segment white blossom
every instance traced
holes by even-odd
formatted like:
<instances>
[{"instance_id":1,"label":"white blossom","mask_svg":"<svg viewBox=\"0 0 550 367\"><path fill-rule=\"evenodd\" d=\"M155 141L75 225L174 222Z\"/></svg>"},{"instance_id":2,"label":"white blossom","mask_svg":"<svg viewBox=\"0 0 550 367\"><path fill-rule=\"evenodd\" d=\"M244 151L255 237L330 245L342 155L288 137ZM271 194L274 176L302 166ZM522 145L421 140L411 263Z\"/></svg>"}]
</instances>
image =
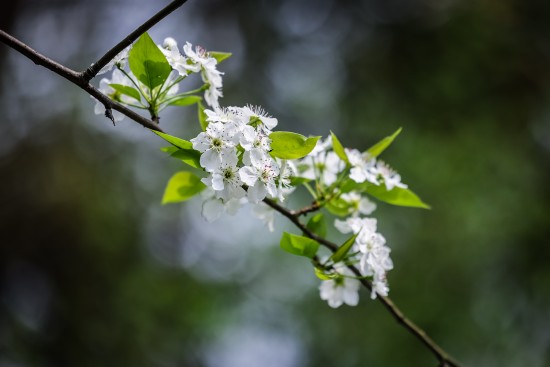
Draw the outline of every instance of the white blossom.
<instances>
[{"instance_id":1,"label":"white blossom","mask_svg":"<svg viewBox=\"0 0 550 367\"><path fill-rule=\"evenodd\" d=\"M193 72L200 72L202 77L203 81L209 85L208 89L205 92L205 100L209 106L216 108L219 107L218 99L223 96L221 91L222 85L222 77L223 73L217 70L217 60L209 55L204 48L197 46L194 51L191 44L188 41L183 48L184 52L190 61L185 66L185 68Z\"/></svg>"},{"instance_id":2,"label":"white blossom","mask_svg":"<svg viewBox=\"0 0 550 367\"><path fill-rule=\"evenodd\" d=\"M242 108L242 112L245 122L253 127L260 132L262 132L268 136L271 131L278 123L277 119L270 116L267 113L261 106L257 106L248 105Z\"/></svg>"},{"instance_id":3,"label":"white blossom","mask_svg":"<svg viewBox=\"0 0 550 367\"><path fill-rule=\"evenodd\" d=\"M376 204L371 201L367 198L361 195L357 192L352 192L341 194L340 198L347 203L350 207L350 214L353 216L357 216L361 214L366 215L370 215L376 208Z\"/></svg>"},{"instance_id":4,"label":"white blossom","mask_svg":"<svg viewBox=\"0 0 550 367\"><path fill-rule=\"evenodd\" d=\"M244 197L246 193L242 186L243 183L239 177L237 164L238 160L235 150L228 149L221 152L222 159L211 171L210 176L202 179L201 180L204 184L216 191L216 197L224 200L224 202L234 199L239 199Z\"/></svg>"},{"instance_id":5,"label":"white blossom","mask_svg":"<svg viewBox=\"0 0 550 367\"><path fill-rule=\"evenodd\" d=\"M359 280L350 277L355 276L343 263L338 263L334 265L334 267L337 273L343 275L332 279L323 281L319 287L320 293L320 298L327 301L329 306L333 308L336 308L340 306L344 303L351 306L356 306L359 301L359 296L358 292L360 288L361 284Z\"/></svg>"},{"instance_id":6,"label":"white blossom","mask_svg":"<svg viewBox=\"0 0 550 367\"><path fill-rule=\"evenodd\" d=\"M268 195L272 198L277 197L277 188L275 180L279 175L279 167L276 161L267 154L256 151L245 152L243 162L250 164L240 168L239 173L242 181L248 185L248 197L251 203L257 203L262 200Z\"/></svg>"},{"instance_id":7,"label":"white blossom","mask_svg":"<svg viewBox=\"0 0 550 367\"><path fill-rule=\"evenodd\" d=\"M191 140L193 144L193 149L197 150L202 153L200 160L200 165L210 172L220 166L223 154L231 155L236 145L234 128L219 122L212 122L207 127L205 132L198 133L200 134Z\"/></svg>"},{"instance_id":8,"label":"white blossom","mask_svg":"<svg viewBox=\"0 0 550 367\"><path fill-rule=\"evenodd\" d=\"M387 190L390 191L395 187L403 188L407 188L408 186L401 182L401 176L396 172L388 165L381 161L377 161L375 169L377 173L379 178L385 185Z\"/></svg>"},{"instance_id":9,"label":"white blossom","mask_svg":"<svg viewBox=\"0 0 550 367\"><path fill-rule=\"evenodd\" d=\"M165 38L162 46L158 46L161 51L164 55L172 68L177 71L180 76L185 76L189 73L186 67L187 63L187 59L179 52L177 42L171 37Z\"/></svg>"},{"instance_id":10,"label":"white blossom","mask_svg":"<svg viewBox=\"0 0 550 367\"><path fill-rule=\"evenodd\" d=\"M347 149L346 147L345 151L352 168L351 168L349 177L357 183L361 183L367 181L377 185L379 184L375 168L376 160L367 153L362 153L355 149Z\"/></svg>"}]
</instances>

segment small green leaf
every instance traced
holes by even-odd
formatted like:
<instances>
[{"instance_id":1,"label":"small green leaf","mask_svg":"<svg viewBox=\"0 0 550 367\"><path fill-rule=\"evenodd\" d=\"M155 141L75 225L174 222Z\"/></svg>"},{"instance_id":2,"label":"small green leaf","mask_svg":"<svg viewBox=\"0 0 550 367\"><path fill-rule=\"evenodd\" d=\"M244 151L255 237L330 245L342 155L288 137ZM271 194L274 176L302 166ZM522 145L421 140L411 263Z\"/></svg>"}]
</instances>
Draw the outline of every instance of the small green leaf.
<instances>
[{"instance_id":1,"label":"small green leaf","mask_svg":"<svg viewBox=\"0 0 550 367\"><path fill-rule=\"evenodd\" d=\"M365 191L372 196L379 200L396 206L415 207L419 208L430 209L430 206L424 203L415 193L408 189L403 188L395 187L390 191L387 191L385 185L375 186L377 185L373 185L367 187Z\"/></svg>"},{"instance_id":2,"label":"small green leaf","mask_svg":"<svg viewBox=\"0 0 550 367\"><path fill-rule=\"evenodd\" d=\"M373 185L375 185L367 181L360 183L358 183L353 180L349 178L345 180L339 185L339 189L341 193L347 193L353 191L359 192L360 193L365 192L368 187Z\"/></svg>"},{"instance_id":3,"label":"small green leaf","mask_svg":"<svg viewBox=\"0 0 550 367\"><path fill-rule=\"evenodd\" d=\"M359 234L355 234L352 236L341 246L331 255L330 260L331 258L334 263L337 263L343 260L348 253L352 247L358 235Z\"/></svg>"},{"instance_id":4,"label":"small green leaf","mask_svg":"<svg viewBox=\"0 0 550 367\"><path fill-rule=\"evenodd\" d=\"M147 33L144 33L134 44L129 52L128 63L133 74L145 85L152 90L156 87L163 84L168 77L172 69L165 56Z\"/></svg>"},{"instance_id":5,"label":"small green leaf","mask_svg":"<svg viewBox=\"0 0 550 367\"><path fill-rule=\"evenodd\" d=\"M306 226L307 228L320 237L326 237L327 231L327 225L323 214L319 213L314 216L311 217L308 222Z\"/></svg>"},{"instance_id":6,"label":"small green leaf","mask_svg":"<svg viewBox=\"0 0 550 367\"><path fill-rule=\"evenodd\" d=\"M205 112L204 111L205 107L200 100L197 104L198 108L198 119L202 130L205 131L208 125L207 116Z\"/></svg>"},{"instance_id":7,"label":"small green leaf","mask_svg":"<svg viewBox=\"0 0 550 367\"><path fill-rule=\"evenodd\" d=\"M315 267L314 270L317 277L322 280L328 280L336 278L339 276L337 273L327 273L321 268Z\"/></svg>"},{"instance_id":8,"label":"small green leaf","mask_svg":"<svg viewBox=\"0 0 550 367\"><path fill-rule=\"evenodd\" d=\"M192 105L201 101L203 99L199 96L180 96L180 97L173 99L169 104L169 105L176 106L187 106Z\"/></svg>"},{"instance_id":9,"label":"small green leaf","mask_svg":"<svg viewBox=\"0 0 550 367\"><path fill-rule=\"evenodd\" d=\"M152 130L153 132L165 140L177 147L181 149L189 150L189 149L193 150L193 144L190 142L180 138L163 133L158 131Z\"/></svg>"},{"instance_id":10,"label":"small green leaf","mask_svg":"<svg viewBox=\"0 0 550 367\"><path fill-rule=\"evenodd\" d=\"M393 141L399 134L403 128L399 128L398 130L394 132L391 136L388 136L382 139L382 140L375 144L367 150L367 152L370 156L375 157L379 156Z\"/></svg>"},{"instance_id":11,"label":"small green leaf","mask_svg":"<svg viewBox=\"0 0 550 367\"><path fill-rule=\"evenodd\" d=\"M315 256L319 247L319 243L309 238L292 234L285 232L284 231L280 243L280 247L285 251L292 254L305 257L312 258Z\"/></svg>"},{"instance_id":12,"label":"small green leaf","mask_svg":"<svg viewBox=\"0 0 550 367\"><path fill-rule=\"evenodd\" d=\"M114 83L108 85L113 88L116 91L122 94L126 95L139 101L141 100L141 96L138 90L132 87L119 84Z\"/></svg>"},{"instance_id":13,"label":"small green leaf","mask_svg":"<svg viewBox=\"0 0 550 367\"><path fill-rule=\"evenodd\" d=\"M335 134L331 131L333 149L337 156L342 160L347 163L349 163L349 160L345 152L344 148Z\"/></svg>"},{"instance_id":14,"label":"small green leaf","mask_svg":"<svg viewBox=\"0 0 550 367\"><path fill-rule=\"evenodd\" d=\"M161 152L162 151L168 154L172 157L180 160L192 167L202 169L200 165L200 159L201 153L193 149L180 149L175 146L170 146L161 148Z\"/></svg>"},{"instance_id":15,"label":"small green leaf","mask_svg":"<svg viewBox=\"0 0 550 367\"><path fill-rule=\"evenodd\" d=\"M191 198L202 191L207 186L201 182L199 177L190 172L182 171L174 174L167 184L162 201L162 204L179 202L187 200Z\"/></svg>"},{"instance_id":16,"label":"small green leaf","mask_svg":"<svg viewBox=\"0 0 550 367\"><path fill-rule=\"evenodd\" d=\"M222 52L210 51L209 54L212 57L216 59L218 63L220 63L226 59L232 56L232 53Z\"/></svg>"},{"instance_id":17,"label":"small green leaf","mask_svg":"<svg viewBox=\"0 0 550 367\"><path fill-rule=\"evenodd\" d=\"M177 150L170 155L173 157L179 159L190 166L196 168L203 169L200 165L200 158L201 154L199 151L192 149L179 149Z\"/></svg>"},{"instance_id":18,"label":"small green leaf","mask_svg":"<svg viewBox=\"0 0 550 367\"><path fill-rule=\"evenodd\" d=\"M312 151L320 137L319 136L307 138L303 135L291 132L278 131L270 134L269 137L272 140L271 145L272 151L269 153L274 157L285 159L296 159L304 157Z\"/></svg>"},{"instance_id":19,"label":"small green leaf","mask_svg":"<svg viewBox=\"0 0 550 367\"><path fill-rule=\"evenodd\" d=\"M337 216L343 217L349 215L350 211L350 206L348 202L339 198L335 198L331 200L324 207L331 213Z\"/></svg>"}]
</instances>

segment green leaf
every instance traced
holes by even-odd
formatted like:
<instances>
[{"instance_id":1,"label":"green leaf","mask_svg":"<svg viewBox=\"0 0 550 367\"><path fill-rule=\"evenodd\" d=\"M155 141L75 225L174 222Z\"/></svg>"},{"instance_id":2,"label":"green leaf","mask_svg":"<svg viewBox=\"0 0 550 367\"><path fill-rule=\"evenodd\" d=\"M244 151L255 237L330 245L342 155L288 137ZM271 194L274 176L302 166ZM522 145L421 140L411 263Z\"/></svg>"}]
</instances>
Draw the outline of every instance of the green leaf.
<instances>
[{"instance_id":1,"label":"green leaf","mask_svg":"<svg viewBox=\"0 0 550 367\"><path fill-rule=\"evenodd\" d=\"M163 133L158 131L152 130L153 132L175 146L181 149L189 150L189 149L193 150L193 146L192 143L183 139Z\"/></svg>"},{"instance_id":2,"label":"green leaf","mask_svg":"<svg viewBox=\"0 0 550 367\"><path fill-rule=\"evenodd\" d=\"M200 159L201 153L193 149L180 149L174 146L170 146L161 148L161 152L162 151L168 154L172 157L180 160L192 167L202 169L200 165Z\"/></svg>"},{"instance_id":3,"label":"green leaf","mask_svg":"<svg viewBox=\"0 0 550 367\"><path fill-rule=\"evenodd\" d=\"M141 96L138 90L132 87L119 84L114 83L108 85L113 88L116 91L122 94L126 95L139 101L141 100Z\"/></svg>"},{"instance_id":4,"label":"green leaf","mask_svg":"<svg viewBox=\"0 0 550 367\"><path fill-rule=\"evenodd\" d=\"M201 182L199 177L190 172L183 171L175 173L167 184L162 201L162 204L179 202L187 200L202 191L207 186Z\"/></svg>"},{"instance_id":5,"label":"green leaf","mask_svg":"<svg viewBox=\"0 0 550 367\"><path fill-rule=\"evenodd\" d=\"M322 280L328 280L336 278L339 276L337 273L326 273L324 269L316 267L315 266L314 270L317 277Z\"/></svg>"},{"instance_id":6,"label":"green leaf","mask_svg":"<svg viewBox=\"0 0 550 367\"><path fill-rule=\"evenodd\" d=\"M216 59L218 63L220 63L226 59L232 56L232 53L222 52L210 51L209 54L212 57Z\"/></svg>"},{"instance_id":7,"label":"green leaf","mask_svg":"<svg viewBox=\"0 0 550 367\"><path fill-rule=\"evenodd\" d=\"M172 69L166 58L154 42L147 33L144 33L134 44L130 50L128 60L129 66L133 74L144 84L151 90L165 82L169 75Z\"/></svg>"},{"instance_id":8,"label":"green leaf","mask_svg":"<svg viewBox=\"0 0 550 367\"><path fill-rule=\"evenodd\" d=\"M320 137L319 136L307 138L303 135L291 132L278 131L270 134L269 137L272 140L271 145L272 151L269 153L274 157L285 159L296 159L304 157L312 151Z\"/></svg>"},{"instance_id":9,"label":"green leaf","mask_svg":"<svg viewBox=\"0 0 550 367\"><path fill-rule=\"evenodd\" d=\"M337 249L337 251L332 254L330 258L335 263L337 263L343 260L348 253L352 247L358 235L359 234L355 234L349 238L344 244Z\"/></svg>"},{"instance_id":10,"label":"green leaf","mask_svg":"<svg viewBox=\"0 0 550 367\"><path fill-rule=\"evenodd\" d=\"M430 206L424 203L415 193L408 189L403 188L395 187L390 191L387 191L385 185L375 186L377 185L373 185L367 187L365 191L372 196L379 200L396 206L415 207L419 208L430 209Z\"/></svg>"},{"instance_id":11,"label":"green leaf","mask_svg":"<svg viewBox=\"0 0 550 367\"><path fill-rule=\"evenodd\" d=\"M391 136L388 136L382 139L382 140L375 144L367 150L367 153L373 157L376 157L380 155L393 141L399 134L403 128L399 128L398 130L394 132Z\"/></svg>"},{"instance_id":12,"label":"green leaf","mask_svg":"<svg viewBox=\"0 0 550 367\"><path fill-rule=\"evenodd\" d=\"M349 163L349 160L346 153L344 148L335 134L331 131L333 149L337 156L342 160L347 163Z\"/></svg>"},{"instance_id":13,"label":"green leaf","mask_svg":"<svg viewBox=\"0 0 550 367\"><path fill-rule=\"evenodd\" d=\"M324 207L331 213L337 216L344 217L342 216L347 216L350 212L350 206L348 202L339 198L335 198L331 200Z\"/></svg>"},{"instance_id":14,"label":"green leaf","mask_svg":"<svg viewBox=\"0 0 550 367\"><path fill-rule=\"evenodd\" d=\"M309 238L284 232L283 233L280 243L280 247L285 251L292 254L305 257L312 258L315 256L319 247L319 243Z\"/></svg>"},{"instance_id":15,"label":"green leaf","mask_svg":"<svg viewBox=\"0 0 550 367\"><path fill-rule=\"evenodd\" d=\"M205 112L204 111L205 107L200 100L197 104L198 108L198 117L200 125L202 130L205 131L208 125L207 116Z\"/></svg>"},{"instance_id":16,"label":"green leaf","mask_svg":"<svg viewBox=\"0 0 550 367\"><path fill-rule=\"evenodd\" d=\"M177 98L176 99L176 95L174 100L172 100L169 104L169 105L176 106L188 106L199 102L203 99L199 96L181 96Z\"/></svg>"},{"instance_id":17,"label":"green leaf","mask_svg":"<svg viewBox=\"0 0 550 367\"><path fill-rule=\"evenodd\" d=\"M177 150L170 155L173 157L179 159L190 166L196 168L203 169L200 165L200 158L201 154L199 151L192 149L179 149Z\"/></svg>"},{"instance_id":18,"label":"green leaf","mask_svg":"<svg viewBox=\"0 0 550 367\"><path fill-rule=\"evenodd\" d=\"M311 217L306 225L307 228L317 235L321 237L326 237L327 231L327 225L323 214L319 213L314 216Z\"/></svg>"},{"instance_id":19,"label":"green leaf","mask_svg":"<svg viewBox=\"0 0 550 367\"><path fill-rule=\"evenodd\" d=\"M367 181L360 183L358 183L353 180L349 178L345 180L339 185L339 189L341 193L347 193L353 191L359 192L360 193L365 192L368 187L373 185L375 185Z\"/></svg>"}]
</instances>

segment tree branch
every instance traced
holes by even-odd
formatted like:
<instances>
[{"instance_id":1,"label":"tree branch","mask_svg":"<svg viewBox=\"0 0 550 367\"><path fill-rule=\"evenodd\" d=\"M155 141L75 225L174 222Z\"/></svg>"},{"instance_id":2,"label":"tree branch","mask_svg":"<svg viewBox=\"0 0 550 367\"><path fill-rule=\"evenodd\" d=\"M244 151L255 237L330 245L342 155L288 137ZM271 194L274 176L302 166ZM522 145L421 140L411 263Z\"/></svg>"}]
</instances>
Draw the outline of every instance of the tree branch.
<instances>
[{"instance_id":1,"label":"tree branch","mask_svg":"<svg viewBox=\"0 0 550 367\"><path fill-rule=\"evenodd\" d=\"M97 75L97 73L125 48L132 44L136 40L144 33L175 10L183 5L188 0L175 0L169 4L136 29L111 49L103 56L84 71L81 74L86 81L88 82Z\"/></svg>"},{"instance_id":2,"label":"tree branch","mask_svg":"<svg viewBox=\"0 0 550 367\"><path fill-rule=\"evenodd\" d=\"M378 299L396 320L401 324L416 337L433 353L440 363L440 366L459 367L461 366L434 341L427 335L425 331L405 316L403 312L396 306L390 298L378 295ZM318 242L326 247L334 253L340 247L336 244L318 236L312 232L299 220L299 216L312 210L305 210L291 211L280 205L271 199L265 198L263 202L290 220L294 224L308 237ZM371 292L372 286L368 279L360 278L361 284ZM349 268L356 276L361 277L363 276L359 270L354 266L350 264ZM313 208L313 205L305 208Z\"/></svg>"},{"instance_id":3,"label":"tree branch","mask_svg":"<svg viewBox=\"0 0 550 367\"><path fill-rule=\"evenodd\" d=\"M111 99L94 87L84 78L83 74L66 67L41 54L14 37L0 29L0 40L7 45L25 56L36 64L44 67L75 84L102 103L105 107L106 111L106 116L111 118L111 109L117 110L134 121L147 128L158 131L162 131L156 123L146 118L127 108L121 104Z\"/></svg>"}]
</instances>

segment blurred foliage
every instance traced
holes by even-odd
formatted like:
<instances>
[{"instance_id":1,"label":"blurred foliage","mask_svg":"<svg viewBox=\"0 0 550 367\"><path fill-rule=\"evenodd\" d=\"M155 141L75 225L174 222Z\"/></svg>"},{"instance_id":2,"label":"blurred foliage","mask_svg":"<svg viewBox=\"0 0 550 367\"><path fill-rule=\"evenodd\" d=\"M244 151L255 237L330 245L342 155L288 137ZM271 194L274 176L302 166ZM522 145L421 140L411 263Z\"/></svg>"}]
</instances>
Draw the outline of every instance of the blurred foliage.
<instances>
[{"instance_id":1,"label":"blurred foliage","mask_svg":"<svg viewBox=\"0 0 550 367\"><path fill-rule=\"evenodd\" d=\"M392 250L395 268L389 275L391 296L404 312L461 362L474 366L550 366L550 247L550 68L550 3L543 1L331 1L231 2L209 0L190 2L159 26L166 34L153 34L155 41L169 35L214 49L235 53L227 62L224 105L261 104L279 120L281 129L322 136L333 130L344 145L365 149L402 126L403 132L382 156L401 173L405 181L434 209L427 211L381 205L375 214ZM174 207L159 207L163 183L178 167L157 151L158 140L126 122L113 129L100 115L92 121L92 102L62 82L56 86L67 92L30 94L18 70L31 70L40 81L58 78L1 46L2 64L0 104L6 116L0 127L0 366L203 366L279 366L436 365L432 356L364 292L359 307L333 310L318 298L315 277L304 260L283 254L275 245L262 251L244 250L236 257L208 253L191 266L178 259L195 246L184 240L197 223ZM44 1L13 1L2 15L2 26L45 53L76 68L85 66L119 39L99 31L123 35L154 11L150 3L135 13L135 21L114 22L94 9L115 7L112 13L137 9L134 3ZM172 114L162 118L167 130L188 139L194 130ZM231 262L245 266L251 276L204 276ZM96 37L102 40L86 49L55 40L68 32L82 45ZM250 243L259 242L265 232L258 220L256 235L247 236ZM222 224L203 224L207 233L223 231ZM89 15L74 24L66 17L83 12ZM28 22L39 19L40 42ZM150 211L163 212L164 221L152 221ZM47 19L55 16L62 28L53 28ZM220 241L212 237L198 238L205 243Z\"/></svg>"}]
</instances>

